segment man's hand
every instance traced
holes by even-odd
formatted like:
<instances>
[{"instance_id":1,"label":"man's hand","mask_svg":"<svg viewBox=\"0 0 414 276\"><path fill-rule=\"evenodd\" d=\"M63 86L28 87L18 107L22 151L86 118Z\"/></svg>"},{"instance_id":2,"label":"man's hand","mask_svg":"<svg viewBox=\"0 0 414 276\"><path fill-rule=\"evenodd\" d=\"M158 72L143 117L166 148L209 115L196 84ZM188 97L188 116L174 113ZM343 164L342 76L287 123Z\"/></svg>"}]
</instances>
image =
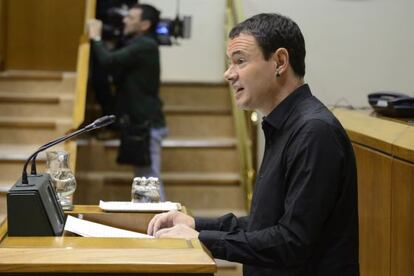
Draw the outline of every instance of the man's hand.
<instances>
[{"instance_id":1,"label":"man's hand","mask_svg":"<svg viewBox=\"0 0 414 276\"><path fill-rule=\"evenodd\" d=\"M102 31L102 21L95 19L89 19L87 22L87 26L89 38L92 39L97 39L101 37Z\"/></svg>"},{"instance_id":2,"label":"man's hand","mask_svg":"<svg viewBox=\"0 0 414 276\"><path fill-rule=\"evenodd\" d=\"M183 224L187 226L191 229L195 229L195 219L190 216L174 210L175 211L170 211L166 213L162 213L155 216L153 218L150 222L148 226L147 233L150 235L154 235L161 229L166 228L170 228L179 224Z\"/></svg>"},{"instance_id":3,"label":"man's hand","mask_svg":"<svg viewBox=\"0 0 414 276\"><path fill-rule=\"evenodd\" d=\"M193 239L197 239L199 235L199 232L188 226L183 224L178 224L170 228L165 228L155 232L154 236L157 238L176 238Z\"/></svg>"}]
</instances>

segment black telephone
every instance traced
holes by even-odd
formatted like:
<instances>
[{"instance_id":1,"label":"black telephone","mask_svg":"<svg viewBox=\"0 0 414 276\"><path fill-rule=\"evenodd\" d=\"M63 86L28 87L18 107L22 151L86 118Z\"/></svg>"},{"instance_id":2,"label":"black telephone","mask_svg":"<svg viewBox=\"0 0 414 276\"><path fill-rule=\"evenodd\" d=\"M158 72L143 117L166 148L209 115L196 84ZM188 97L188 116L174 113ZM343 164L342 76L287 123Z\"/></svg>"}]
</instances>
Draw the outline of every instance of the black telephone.
<instances>
[{"instance_id":1,"label":"black telephone","mask_svg":"<svg viewBox=\"0 0 414 276\"><path fill-rule=\"evenodd\" d=\"M394 92L376 92L368 95L368 99L369 103L374 109L378 113L386 116L395 117L414 118L414 97L411 97L405 94Z\"/></svg>"}]
</instances>

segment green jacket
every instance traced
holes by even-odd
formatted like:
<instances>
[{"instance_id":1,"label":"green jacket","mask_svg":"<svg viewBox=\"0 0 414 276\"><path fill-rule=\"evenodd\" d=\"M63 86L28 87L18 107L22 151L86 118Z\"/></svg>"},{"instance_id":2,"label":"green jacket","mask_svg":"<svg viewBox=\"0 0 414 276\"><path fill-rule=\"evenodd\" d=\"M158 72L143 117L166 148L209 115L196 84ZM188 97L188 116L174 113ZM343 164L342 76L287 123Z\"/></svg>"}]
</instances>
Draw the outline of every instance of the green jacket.
<instances>
[{"instance_id":1,"label":"green jacket","mask_svg":"<svg viewBox=\"0 0 414 276\"><path fill-rule=\"evenodd\" d=\"M160 62L158 44L151 36L138 36L129 40L126 46L118 50L112 51L107 50L103 42L99 41L92 42L92 49L93 53L104 68L113 76L117 90L115 109L118 116L128 114L132 122L139 125L145 122L150 121L153 128L165 127L165 118L162 109L162 102L159 96L160 76Z\"/></svg>"}]
</instances>

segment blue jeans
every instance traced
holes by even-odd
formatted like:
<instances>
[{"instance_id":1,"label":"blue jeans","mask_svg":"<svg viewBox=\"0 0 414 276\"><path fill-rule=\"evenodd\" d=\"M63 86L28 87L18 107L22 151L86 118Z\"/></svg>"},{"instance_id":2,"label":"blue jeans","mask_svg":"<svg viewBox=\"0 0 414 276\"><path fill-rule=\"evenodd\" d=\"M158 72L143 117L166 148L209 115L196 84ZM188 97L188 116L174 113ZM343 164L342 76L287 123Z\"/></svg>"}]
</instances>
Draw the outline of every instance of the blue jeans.
<instances>
[{"instance_id":1,"label":"blue jeans","mask_svg":"<svg viewBox=\"0 0 414 276\"><path fill-rule=\"evenodd\" d=\"M134 171L135 177L155 177L159 178L160 182L160 200L165 201L166 199L164 186L161 179L161 159L162 141L168 134L168 129L165 127L161 128L152 128L151 131L150 150L151 162L151 166L138 166L134 167Z\"/></svg>"}]
</instances>

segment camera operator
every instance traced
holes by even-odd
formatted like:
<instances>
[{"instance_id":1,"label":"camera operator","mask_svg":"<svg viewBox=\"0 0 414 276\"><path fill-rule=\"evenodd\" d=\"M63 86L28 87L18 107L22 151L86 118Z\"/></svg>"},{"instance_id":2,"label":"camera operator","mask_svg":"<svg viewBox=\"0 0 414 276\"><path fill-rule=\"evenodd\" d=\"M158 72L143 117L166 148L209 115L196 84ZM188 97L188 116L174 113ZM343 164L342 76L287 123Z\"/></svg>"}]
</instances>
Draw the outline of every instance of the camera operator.
<instances>
[{"instance_id":1,"label":"camera operator","mask_svg":"<svg viewBox=\"0 0 414 276\"><path fill-rule=\"evenodd\" d=\"M149 152L151 164L147 165L135 165L135 176L156 177L160 178L161 158L161 141L168 135L164 115L162 111L162 102L159 97L160 75L160 61L158 43L155 31L159 20L160 12L152 6L144 4L136 4L130 8L123 20L124 25L123 34L127 37L125 45L121 48L110 52L101 40L102 30L102 22L95 19L89 20L87 25L92 47L92 53L98 61L113 77L116 88L116 95L115 112L118 118L123 118L124 126L121 122L121 132L123 127L137 127L149 124L150 130ZM161 201L166 200L163 186L161 183ZM143 153L135 152L130 154L139 155Z\"/></svg>"}]
</instances>

